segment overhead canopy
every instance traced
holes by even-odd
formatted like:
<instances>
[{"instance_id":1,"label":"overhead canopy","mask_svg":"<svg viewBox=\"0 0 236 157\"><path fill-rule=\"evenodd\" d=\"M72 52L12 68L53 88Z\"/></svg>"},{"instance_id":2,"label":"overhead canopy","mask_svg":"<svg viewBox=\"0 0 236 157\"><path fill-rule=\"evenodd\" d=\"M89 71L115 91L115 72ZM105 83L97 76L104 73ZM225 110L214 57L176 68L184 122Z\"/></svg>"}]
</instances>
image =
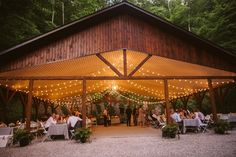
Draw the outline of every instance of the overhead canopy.
<instances>
[{"instance_id":1,"label":"overhead canopy","mask_svg":"<svg viewBox=\"0 0 236 157\"><path fill-rule=\"evenodd\" d=\"M164 98L164 91L163 80L156 79L146 80L134 80L130 79L120 80L102 80L103 76L114 76L118 77L116 73L111 68L95 55L63 61L57 61L42 65L38 65L26 68L0 73L0 77L13 78L29 78L31 77L36 78L59 77L64 76L71 77L78 76L99 77L101 80L91 80L87 81L87 94L103 91L107 89L112 89L112 86L117 86L118 90L137 94L155 98L162 101ZM208 67L156 56L150 56L150 58L144 63L142 67L134 73L134 77L138 76L191 76L236 76L236 73L216 69ZM72 98L81 95L82 91L82 81L77 79L65 80L37 80L34 82L33 95L46 100L62 100L66 98ZM207 90L208 84L206 79L173 79L169 81L169 90L170 98L176 98L180 96L189 95L200 91ZM103 53L101 55L123 74L124 73L123 50ZM149 54L127 50L127 70L129 75ZM12 80L2 80L1 84L9 87L13 89L28 92L28 80ZM230 79L213 80L213 85L217 86L228 83L235 81Z\"/></svg>"}]
</instances>

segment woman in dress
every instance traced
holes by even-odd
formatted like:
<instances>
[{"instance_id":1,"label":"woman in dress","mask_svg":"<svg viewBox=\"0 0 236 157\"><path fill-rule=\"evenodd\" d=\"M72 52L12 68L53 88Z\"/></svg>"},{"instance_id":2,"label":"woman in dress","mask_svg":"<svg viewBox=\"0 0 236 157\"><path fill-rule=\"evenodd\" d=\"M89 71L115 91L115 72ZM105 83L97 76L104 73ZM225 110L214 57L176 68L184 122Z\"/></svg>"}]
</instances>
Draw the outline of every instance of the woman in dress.
<instances>
[{"instance_id":1,"label":"woman in dress","mask_svg":"<svg viewBox=\"0 0 236 157\"><path fill-rule=\"evenodd\" d=\"M143 106L140 106L138 112L139 112L138 117L138 123L140 126L144 126L145 119L144 115L144 111L142 107Z\"/></svg>"}]
</instances>

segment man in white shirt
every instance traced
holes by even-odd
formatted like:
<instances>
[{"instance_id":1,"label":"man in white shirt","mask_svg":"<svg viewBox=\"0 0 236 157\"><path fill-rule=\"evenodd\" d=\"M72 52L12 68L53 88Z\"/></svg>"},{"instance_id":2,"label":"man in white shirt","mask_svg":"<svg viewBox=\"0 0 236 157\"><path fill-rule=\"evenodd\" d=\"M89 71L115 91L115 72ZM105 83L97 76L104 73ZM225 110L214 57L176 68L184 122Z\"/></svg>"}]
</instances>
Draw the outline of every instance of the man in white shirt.
<instances>
[{"instance_id":1,"label":"man in white shirt","mask_svg":"<svg viewBox=\"0 0 236 157\"><path fill-rule=\"evenodd\" d=\"M171 113L170 118L171 116L172 120L178 124L179 128L180 131L183 132L183 122L181 118L180 119L180 114L174 111L174 109L171 109Z\"/></svg>"},{"instance_id":2,"label":"man in white shirt","mask_svg":"<svg viewBox=\"0 0 236 157\"><path fill-rule=\"evenodd\" d=\"M177 123L181 122L183 120L179 117L181 116L176 112L174 112L173 108L171 111L171 118Z\"/></svg>"},{"instance_id":3,"label":"man in white shirt","mask_svg":"<svg viewBox=\"0 0 236 157\"><path fill-rule=\"evenodd\" d=\"M52 114L48 119L45 124L45 128L46 130L52 125L56 124L57 123L56 119L56 115L57 114L53 113Z\"/></svg>"},{"instance_id":4,"label":"man in white shirt","mask_svg":"<svg viewBox=\"0 0 236 157\"><path fill-rule=\"evenodd\" d=\"M77 116L76 117L74 113L71 115L70 115L67 121L68 127L71 131L72 130L74 129L77 122L82 122L82 119Z\"/></svg>"}]
</instances>

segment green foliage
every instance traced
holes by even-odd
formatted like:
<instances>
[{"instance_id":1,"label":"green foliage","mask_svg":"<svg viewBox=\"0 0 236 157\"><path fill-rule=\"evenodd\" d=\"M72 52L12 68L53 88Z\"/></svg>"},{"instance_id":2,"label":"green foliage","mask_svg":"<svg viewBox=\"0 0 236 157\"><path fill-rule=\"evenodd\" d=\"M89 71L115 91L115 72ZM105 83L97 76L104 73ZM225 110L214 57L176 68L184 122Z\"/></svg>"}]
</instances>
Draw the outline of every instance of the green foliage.
<instances>
[{"instance_id":1,"label":"green foliage","mask_svg":"<svg viewBox=\"0 0 236 157\"><path fill-rule=\"evenodd\" d=\"M61 108L62 113L66 116L69 115L69 111L70 112L66 105L62 105Z\"/></svg>"},{"instance_id":2,"label":"green foliage","mask_svg":"<svg viewBox=\"0 0 236 157\"><path fill-rule=\"evenodd\" d=\"M20 129L16 131L13 136L13 142L14 144L19 142L20 144L20 146L25 146L29 144L33 139L33 137L28 131L21 129Z\"/></svg>"},{"instance_id":3,"label":"green foliage","mask_svg":"<svg viewBox=\"0 0 236 157\"><path fill-rule=\"evenodd\" d=\"M230 127L229 123L223 120L218 120L216 123L215 121L214 128L215 133L220 134L225 134L226 131L229 130Z\"/></svg>"},{"instance_id":4,"label":"green foliage","mask_svg":"<svg viewBox=\"0 0 236 157\"><path fill-rule=\"evenodd\" d=\"M78 128L80 129L76 129L75 134L75 140L78 141L79 140L83 143L84 143L89 139L92 134L92 131L88 128Z\"/></svg>"},{"instance_id":5,"label":"green foliage","mask_svg":"<svg viewBox=\"0 0 236 157\"><path fill-rule=\"evenodd\" d=\"M173 138L175 138L178 128L179 127L175 124L169 124L165 126L162 128L162 137Z\"/></svg>"},{"instance_id":6,"label":"green foliage","mask_svg":"<svg viewBox=\"0 0 236 157\"><path fill-rule=\"evenodd\" d=\"M0 45L0 51L10 47L16 44L40 34L44 33L63 24L63 16L65 24L90 14L105 7L106 7L122 1L120 0L70 0L72 1L64 0L43 0L39 1L33 0L21 0L21 4L16 0L7 0L9 1L0 0ZM236 1L228 0L208 0L210 1L202 0L154 0L150 1L144 0L128 0L132 3L163 18L168 20L182 27L216 43L230 51L236 53Z\"/></svg>"},{"instance_id":7,"label":"green foliage","mask_svg":"<svg viewBox=\"0 0 236 157\"><path fill-rule=\"evenodd\" d=\"M99 104L95 104L96 106L97 114L100 115L101 115L102 112L101 107Z\"/></svg>"},{"instance_id":8,"label":"green foliage","mask_svg":"<svg viewBox=\"0 0 236 157\"><path fill-rule=\"evenodd\" d=\"M114 106L110 105L108 107L108 111L110 115L110 116L114 116L115 114L115 110Z\"/></svg>"}]
</instances>

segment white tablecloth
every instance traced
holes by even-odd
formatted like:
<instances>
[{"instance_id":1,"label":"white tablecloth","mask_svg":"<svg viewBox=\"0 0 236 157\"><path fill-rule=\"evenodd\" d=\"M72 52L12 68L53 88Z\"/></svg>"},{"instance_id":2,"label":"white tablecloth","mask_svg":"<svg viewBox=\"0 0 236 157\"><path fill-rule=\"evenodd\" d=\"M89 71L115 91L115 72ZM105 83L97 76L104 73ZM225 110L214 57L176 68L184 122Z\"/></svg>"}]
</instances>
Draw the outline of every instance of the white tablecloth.
<instances>
[{"instance_id":1,"label":"white tablecloth","mask_svg":"<svg viewBox=\"0 0 236 157\"><path fill-rule=\"evenodd\" d=\"M229 115L228 118L228 122L236 122L236 115Z\"/></svg>"},{"instance_id":2,"label":"white tablecloth","mask_svg":"<svg viewBox=\"0 0 236 157\"><path fill-rule=\"evenodd\" d=\"M6 147L6 146L9 141L9 139L10 141L13 135L13 129L9 127L5 127L7 128L0 128L0 149L2 147Z\"/></svg>"},{"instance_id":3,"label":"white tablecloth","mask_svg":"<svg viewBox=\"0 0 236 157\"><path fill-rule=\"evenodd\" d=\"M68 129L67 124L57 124L55 125L51 125L48 130L47 133L47 135L48 137L52 135L64 135L64 136L65 139L69 139Z\"/></svg>"},{"instance_id":4,"label":"white tablecloth","mask_svg":"<svg viewBox=\"0 0 236 157\"><path fill-rule=\"evenodd\" d=\"M183 133L187 132L186 131L186 127L196 127L196 128L200 127L200 120L196 119L184 119L183 122Z\"/></svg>"}]
</instances>

